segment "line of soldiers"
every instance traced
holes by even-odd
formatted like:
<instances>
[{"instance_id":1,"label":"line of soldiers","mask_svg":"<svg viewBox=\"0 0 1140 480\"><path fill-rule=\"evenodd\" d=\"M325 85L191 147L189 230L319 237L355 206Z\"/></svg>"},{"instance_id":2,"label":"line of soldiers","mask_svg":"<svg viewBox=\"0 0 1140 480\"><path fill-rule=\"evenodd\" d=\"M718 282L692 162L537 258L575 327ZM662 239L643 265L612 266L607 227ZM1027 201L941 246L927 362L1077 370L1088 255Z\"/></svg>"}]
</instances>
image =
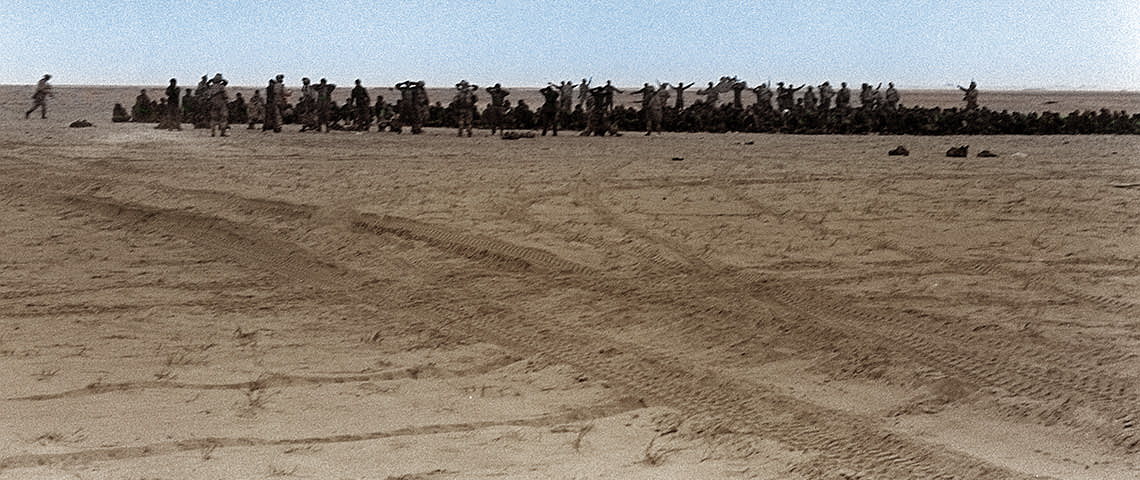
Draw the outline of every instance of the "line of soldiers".
<instances>
[{"instance_id":1,"label":"line of soldiers","mask_svg":"<svg viewBox=\"0 0 1140 480\"><path fill-rule=\"evenodd\" d=\"M181 130L181 123L191 123L197 128L210 128L212 136L227 136L227 132L236 112L246 112L246 107L244 99L239 92L233 102L229 101L226 89L228 83L219 72L212 78L203 75L196 89L186 89L185 96L181 96L182 88L177 84L177 80L172 78L165 92L165 96L158 101L152 100L145 89L141 89L129 114L121 104L116 103L112 113L112 122L126 122L159 123L156 128L170 130Z\"/></svg>"},{"instance_id":2,"label":"line of soldiers","mask_svg":"<svg viewBox=\"0 0 1140 480\"><path fill-rule=\"evenodd\" d=\"M260 122L263 131L280 132L283 124L300 123L303 131L327 132L333 129L367 131L375 120L379 130L401 131L406 127L418 135L426 125L452 124L470 137L475 123L480 116L476 108L478 86L462 81L456 84L456 93L449 106L431 105L423 81L402 81L393 87L401 93L394 107L377 94L375 105L359 78L343 106L337 107L332 95L337 86L322 78L316 85L303 77L300 97L295 105L289 102L292 92L285 88L284 74L269 80L263 99L256 90L248 103L240 96L229 102L225 89L227 83L219 73L212 80L203 75L196 90L187 89L183 98L175 79L171 79L165 98L156 104L142 90L129 116L132 121L159 121L159 128L177 130L184 121L225 136L230 123L248 123L251 130ZM826 81L817 88L810 86L797 98L797 93L805 88L778 83L774 93L766 83L752 88L736 77L724 76L695 93L704 98L686 108L685 93L694 83L661 84L655 87L647 83L630 94L642 96L637 123L649 135L666 130L720 130L719 123L720 95L732 93L731 109L751 111L757 128L766 117L792 117L821 112L852 112L852 93L844 82L837 91ZM552 82L539 91L545 100L536 115L521 99L513 109L506 99L511 93L498 84L485 89L491 99L481 118L492 134L507 128L541 128L544 136L548 130L557 135L559 129L576 129L584 136L620 135L619 131L630 126L625 109L615 110L615 95L625 93L607 80L603 86L591 87L592 79L583 79L578 85L571 81ZM893 112L899 109L900 95L892 82L885 90L863 83L859 96L860 111ZM968 110L976 109L977 93L976 84L965 90ZM742 96L746 90L755 94L755 103L746 109ZM121 106L116 105L115 120L124 119ZM574 89L579 90L575 106Z\"/></svg>"},{"instance_id":3,"label":"line of soldiers","mask_svg":"<svg viewBox=\"0 0 1140 480\"><path fill-rule=\"evenodd\" d=\"M280 132L282 124L302 124L301 131L369 130L374 122L378 131L423 133L424 127L457 127L457 134L471 136L476 125L491 129L492 134L510 129L537 129L557 135L560 130L578 131L582 135L619 135L623 131L643 130L647 136L665 131L828 133L972 134L977 133L1140 133L1140 116L1129 117L1122 112L1074 112L1070 115L993 112L978 106L977 84L958 88L964 93L965 109L904 107L893 83L873 87L865 82L856 94L843 82L837 90L827 81L818 86L777 84L774 90L766 83L753 87L735 77L724 76L695 92L701 99L687 105L685 93L694 83L645 85L627 94L640 96L639 108L622 107L614 98L625 93L610 83L591 87L592 80L552 82L540 90L544 103L535 112L522 99L511 105L510 92L498 84L484 89L490 99L482 113L477 108L479 86L463 81L457 83L450 104L430 103L423 81L402 81L393 87L401 93L394 106L379 95L372 98L358 79L350 94L339 107L331 96L336 86L323 79L315 85L303 78L300 100L290 104L291 92L284 88L284 75L270 80L263 99L257 90L247 103L238 93L236 100L226 102L225 81L218 75L211 81L204 76L196 91L187 90L179 103L179 90L173 78L164 101L155 105L142 91L134 109L136 116L148 110L171 112L158 119L160 128L179 129L181 120L225 134L229 123L262 124L262 130ZM746 105L743 97L750 91L756 100ZM117 116L131 117L116 104ZM731 101L720 98L732 94Z\"/></svg>"}]
</instances>

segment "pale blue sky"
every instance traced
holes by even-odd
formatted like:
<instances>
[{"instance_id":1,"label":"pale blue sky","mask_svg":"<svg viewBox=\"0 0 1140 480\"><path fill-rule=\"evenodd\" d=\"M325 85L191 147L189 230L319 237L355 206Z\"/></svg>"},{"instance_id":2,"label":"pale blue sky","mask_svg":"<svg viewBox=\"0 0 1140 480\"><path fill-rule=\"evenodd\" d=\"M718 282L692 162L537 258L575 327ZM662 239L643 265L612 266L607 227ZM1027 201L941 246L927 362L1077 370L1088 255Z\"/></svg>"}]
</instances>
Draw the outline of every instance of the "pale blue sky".
<instances>
[{"instance_id":1,"label":"pale blue sky","mask_svg":"<svg viewBox=\"0 0 1140 480\"><path fill-rule=\"evenodd\" d=\"M0 3L1 83L28 84L51 72L56 84L163 85L171 76L191 85L203 74L223 73L235 85L260 86L279 72L294 84L304 75L346 85L358 77L368 86L389 85L407 79L423 79L430 85L448 86L463 78L482 85L537 86L557 80L610 79L619 85L685 80L701 83L732 74L755 85L766 81L874 83L892 81L902 87L937 88L976 80L982 88L1071 88L1140 90L1140 0L1074 1L869 1L793 2L670 1L456 2L434 1L186 1L116 0L60 1L6 0Z\"/></svg>"}]
</instances>

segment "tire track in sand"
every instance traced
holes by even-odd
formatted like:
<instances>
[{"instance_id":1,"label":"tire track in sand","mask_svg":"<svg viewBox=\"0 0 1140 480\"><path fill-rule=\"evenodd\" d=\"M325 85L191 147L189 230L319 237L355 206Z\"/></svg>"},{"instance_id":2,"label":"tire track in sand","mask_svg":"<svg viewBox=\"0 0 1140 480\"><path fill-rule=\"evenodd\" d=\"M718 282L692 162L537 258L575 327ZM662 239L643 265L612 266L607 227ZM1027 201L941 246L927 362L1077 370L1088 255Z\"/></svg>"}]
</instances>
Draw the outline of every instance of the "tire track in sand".
<instances>
[{"instance_id":1,"label":"tire track in sand","mask_svg":"<svg viewBox=\"0 0 1140 480\"><path fill-rule=\"evenodd\" d=\"M1140 449L1140 434L1131 428L1130 411L1140 406L1140 391L1130 379L1122 377L1110 368L1072 364L1071 358L1048 348L1000 340L945 328L935 327L934 332L917 332L915 319L897 312L870 312L852 307L850 303L804 285L785 285L767 276L730 267L697 252L681 242L655 235L635 226L622 224L619 216L601 201L598 190L587 186L599 182L587 182L581 192L584 201L607 223L645 240L687 263L685 270L701 274L686 277L694 297L716 298L717 292L741 291L740 285L748 286L742 293L763 302L776 301L815 325L786 326L809 338L833 338L836 331L846 337L863 339L860 343L881 347L901 357L956 376L976 385L998 388L1012 394L1046 402L1045 406L1031 406L1026 413L1047 424L1063 418L1067 425L1093 432L1104 442L1131 452ZM1089 420L1071 409L1074 402L1093 408L1102 413L1102 419ZM643 256L667 271L673 263L659 261L660 255L651 254ZM742 297L730 295L726 305Z\"/></svg>"},{"instance_id":2,"label":"tire track in sand","mask_svg":"<svg viewBox=\"0 0 1140 480\"><path fill-rule=\"evenodd\" d=\"M497 306L487 300L486 292L460 290L464 287L442 285L432 293L433 303L416 302L416 307L443 329L463 338L473 333L493 342L505 341L528 352L547 353L565 363L578 366L690 413L712 412L728 421L741 423L746 430L816 452L812 471L837 471L855 466L867 473L864 478L1029 478L1011 471L886 432L865 419L843 415L798 400L756 391L756 385L744 383L633 344L613 345L611 340L567 330L567 326L528 319L524 321L478 312ZM67 195L68 205L85 208L144 232L159 232L183 237L204 249L220 252L245 265L274 272L284 278L317 288L340 290L367 302L370 295L364 285L369 275L340 268L288 242L266 236L227 220L188 212L158 209L98 198ZM567 265L530 249L454 233L435 227L408 227L400 220L389 220L386 226L402 225L404 234L421 236L456 253L489 251L492 256L516 256L528 265Z\"/></svg>"},{"instance_id":3,"label":"tire track in sand","mask_svg":"<svg viewBox=\"0 0 1140 480\"><path fill-rule=\"evenodd\" d=\"M565 412L526 418L452 424L425 425L385 431L340 434L325 436L273 439L246 437L207 437L154 443L143 445L89 449L63 453L25 454L0 458L0 472L11 469L36 467L48 465L68 465L102 461L111 461L143 458L192 451L208 452L218 448L300 446L372 441L404 436L421 436L468 432L503 426L532 427L551 427L572 422L579 422L608 417L645 407L639 401L628 398L623 398L614 402L570 410Z\"/></svg>"}]
</instances>

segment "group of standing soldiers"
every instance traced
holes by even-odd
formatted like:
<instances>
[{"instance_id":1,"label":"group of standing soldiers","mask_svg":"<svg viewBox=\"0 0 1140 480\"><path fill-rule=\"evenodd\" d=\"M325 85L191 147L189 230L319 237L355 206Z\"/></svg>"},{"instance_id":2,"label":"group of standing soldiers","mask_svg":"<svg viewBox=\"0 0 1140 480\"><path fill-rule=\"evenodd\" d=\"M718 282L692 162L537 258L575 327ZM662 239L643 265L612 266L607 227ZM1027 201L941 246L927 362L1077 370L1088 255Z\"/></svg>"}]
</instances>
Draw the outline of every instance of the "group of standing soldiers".
<instances>
[{"instance_id":1,"label":"group of standing soldiers","mask_svg":"<svg viewBox=\"0 0 1140 480\"><path fill-rule=\"evenodd\" d=\"M290 91L285 88L284 74L269 80L263 99L257 90L247 103L239 93L236 100L229 102L226 90L228 83L219 72L210 80L203 74L196 91L187 89L183 97L175 79L171 79L162 104L151 102L143 89L134 108L136 122L158 118L159 128L178 130L184 122L211 129L211 135L226 136L230 121L248 122L251 130L260 122L264 131L280 132L283 123L296 122L302 124L301 131L327 131L331 129L368 130L374 119L380 128L399 132L406 126L415 134L421 133L431 108L423 81L405 81L394 85L401 95L394 108L377 95L375 105L358 78L344 107L337 107L332 98L336 86L323 78L314 86L307 77L302 80L301 97L295 106L289 103ZM827 81L818 86L793 86L778 82L774 93L767 83L752 88L735 77L726 77L695 92L705 98L689 109L711 111L720 108L720 95L732 92L732 108L744 110L743 93L749 90L755 95L755 104L749 108L756 115L786 116L807 113L852 111L852 93L845 82L836 90ZM572 118L584 119L581 135L618 135L614 95L623 92L607 81L604 86L591 87L589 78L577 84L571 81L551 83L539 91L545 100L537 115L543 135L570 127ZM675 85L664 83L655 87L647 84L630 94L641 95L641 118L647 135L660 131L672 96L674 113L685 109L685 93L694 83L679 82ZM478 86L461 80L449 108L461 135L471 136L475 118ZM899 109L900 95L892 82L885 89L864 83L859 93L860 112L891 112ZM509 105L505 98L511 93L497 84L485 89L491 99L481 118L492 134L504 128ZM46 119L46 98L51 96L50 75L44 75L37 85L27 117L38 108ZM957 87L965 93L966 111L977 110L977 85L972 81L969 87ZM114 119L130 117L117 104ZM574 103L574 89L578 89L576 110ZM528 111L520 99L519 110ZM347 120L349 125L339 125L340 120ZM807 89L797 98L797 91Z\"/></svg>"},{"instance_id":2,"label":"group of standing soldiers","mask_svg":"<svg viewBox=\"0 0 1140 480\"><path fill-rule=\"evenodd\" d=\"M371 96L358 78L346 102L342 107L338 107L333 99L332 94L337 87L323 78L314 86L307 77L302 79L301 97L295 106L289 103L290 91L284 88L284 75L278 75L267 84L264 107L251 101L249 120L251 129L257 123L261 122L263 131L280 132L282 124L291 119L302 124L301 131L327 132L333 129L367 131L375 118L380 129L389 128L399 132L406 124L415 135L421 133L427 114L428 100L423 82L406 81L394 85L402 94L395 110L378 94L374 106ZM339 122L345 119L349 124L342 126Z\"/></svg>"},{"instance_id":3,"label":"group of standing soldiers","mask_svg":"<svg viewBox=\"0 0 1140 480\"><path fill-rule=\"evenodd\" d=\"M181 124L185 119L196 125L204 123L211 129L211 136L226 136L229 128L230 106L226 90L228 83L218 72L214 77L209 79L204 74L196 90L187 90L185 97L181 97L181 87L177 85L177 80L172 78L165 91L166 97L158 128L172 130L181 130Z\"/></svg>"},{"instance_id":4,"label":"group of standing soldiers","mask_svg":"<svg viewBox=\"0 0 1140 480\"><path fill-rule=\"evenodd\" d=\"M228 82L220 73L209 79L204 75L196 89L186 89L185 97L181 95L182 89L173 77L165 90L165 95L159 103L151 100L145 89L141 89L130 114L120 104L116 104L111 119L116 122L124 122L128 121L145 122L158 121L158 129L181 130L181 124L185 122L191 123L198 127L211 128L211 136L227 136L230 116L235 104L228 101L226 89ZM245 104L239 93L237 103Z\"/></svg>"}]
</instances>

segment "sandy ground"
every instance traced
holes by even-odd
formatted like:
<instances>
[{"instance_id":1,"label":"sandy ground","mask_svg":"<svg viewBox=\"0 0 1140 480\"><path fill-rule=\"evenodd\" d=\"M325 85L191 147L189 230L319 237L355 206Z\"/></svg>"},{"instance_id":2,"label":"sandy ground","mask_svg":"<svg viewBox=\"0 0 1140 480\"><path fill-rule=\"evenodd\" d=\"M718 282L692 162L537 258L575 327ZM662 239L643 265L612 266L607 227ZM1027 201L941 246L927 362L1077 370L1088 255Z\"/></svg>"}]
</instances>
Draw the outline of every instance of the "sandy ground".
<instances>
[{"instance_id":1,"label":"sandy ground","mask_svg":"<svg viewBox=\"0 0 1140 480\"><path fill-rule=\"evenodd\" d=\"M676 134L611 138L564 136L505 141L478 131L474 139L435 129L421 136L370 133L272 134L239 129L223 140L200 130L169 132L96 118L123 89L61 89L48 120L23 120L24 96L10 87L0 104L0 479L197 479L202 478L495 479L856 479L1134 479L1140 472L1140 231L1140 137L917 137ZM942 152L959 143L996 152L999 158L946 159ZM71 130L65 124L87 116L97 127ZM885 155L901 143L913 153L905 158Z\"/></svg>"}]
</instances>

